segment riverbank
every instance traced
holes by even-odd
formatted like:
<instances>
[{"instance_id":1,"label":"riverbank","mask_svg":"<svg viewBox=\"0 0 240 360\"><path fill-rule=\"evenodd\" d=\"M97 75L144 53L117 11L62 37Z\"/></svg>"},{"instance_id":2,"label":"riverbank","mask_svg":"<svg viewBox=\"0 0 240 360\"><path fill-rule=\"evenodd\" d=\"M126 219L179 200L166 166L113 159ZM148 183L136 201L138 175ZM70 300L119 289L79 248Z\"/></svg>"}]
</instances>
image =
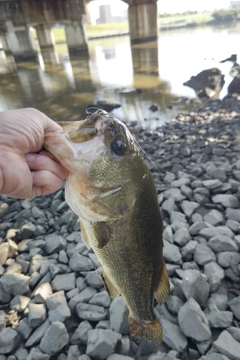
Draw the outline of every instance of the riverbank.
<instances>
[{"instance_id":1,"label":"riverbank","mask_svg":"<svg viewBox=\"0 0 240 360\"><path fill-rule=\"evenodd\" d=\"M181 14L165 14L159 16L159 21L158 25L159 31L169 30L174 29L186 28L209 25L217 25L233 23L239 21L238 10L232 11L224 10L220 10L216 12L212 12ZM85 31L87 36L88 40L108 37L115 36L120 36L129 35L129 24L126 20L126 22L93 25L89 24L84 24ZM56 43L60 44L66 42L65 33L63 27L54 27L53 32Z\"/></svg>"},{"instance_id":2,"label":"riverbank","mask_svg":"<svg viewBox=\"0 0 240 360\"><path fill-rule=\"evenodd\" d=\"M104 289L101 277L102 269L95 256L83 243L77 219L65 203L63 189L50 196L38 198L32 201L15 200L0 196L0 359L22 359L67 360L72 359L91 360L158 360L162 359L177 360L212 360L216 359L233 360L240 359L240 254L240 212L239 208L240 194L240 98L228 96L222 100L211 101L204 109L181 113L170 123L151 131L140 131L138 141L150 158L149 165L155 180L159 203L164 220L164 255L171 283L171 294L166 304L161 307L156 304L155 311L163 326L164 340L163 344L133 341L129 337L126 306L120 297L112 301Z\"/></svg>"}]
</instances>

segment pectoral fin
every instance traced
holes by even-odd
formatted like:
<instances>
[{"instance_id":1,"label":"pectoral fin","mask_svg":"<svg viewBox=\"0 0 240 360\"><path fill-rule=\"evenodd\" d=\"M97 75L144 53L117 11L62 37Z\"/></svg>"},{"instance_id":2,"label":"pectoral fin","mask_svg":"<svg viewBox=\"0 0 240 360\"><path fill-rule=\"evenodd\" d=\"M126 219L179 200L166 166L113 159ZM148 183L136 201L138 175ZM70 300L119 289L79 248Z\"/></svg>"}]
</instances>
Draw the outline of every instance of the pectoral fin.
<instances>
[{"instance_id":1,"label":"pectoral fin","mask_svg":"<svg viewBox=\"0 0 240 360\"><path fill-rule=\"evenodd\" d=\"M98 243L98 248L102 249L108 243L110 239L110 231L106 224L103 222L94 222L96 223L92 223L92 225L95 237Z\"/></svg>"},{"instance_id":2,"label":"pectoral fin","mask_svg":"<svg viewBox=\"0 0 240 360\"><path fill-rule=\"evenodd\" d=\"M158 286L154 293L154 295L157 301L160 305L166 301L169 295L170 287L166 265L164 261L165 260L161 260L163 261L162 273L160 281Z\"/></svg>"},{"instance_id":3,"label":"pectoral fin","mask_svg":"<svg viewBox=\"0 0 240 360\"><path fill-rule=\"evenodd\" d=\"M120 294L119 292L112 283L109 279L107 275L105 274L107 273L103 273L102 277L106 290L108 293L110 297L115 298L119 296Z\"/></svg>"}]
</instances>

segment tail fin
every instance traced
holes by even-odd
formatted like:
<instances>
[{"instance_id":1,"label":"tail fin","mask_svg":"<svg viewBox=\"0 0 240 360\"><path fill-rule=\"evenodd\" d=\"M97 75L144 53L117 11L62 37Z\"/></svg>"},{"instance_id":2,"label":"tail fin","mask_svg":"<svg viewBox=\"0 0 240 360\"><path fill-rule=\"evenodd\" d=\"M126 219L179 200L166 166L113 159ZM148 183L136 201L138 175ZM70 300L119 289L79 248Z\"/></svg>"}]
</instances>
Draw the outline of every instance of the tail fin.
<instances>
[{"instance_id":1,"label":"tail fin","mask_svg":"<svg viewBox=\"0 0 240 360\"><path fill-rule=\"evenodd\" d=\"M152 321L137 322L132 318L129 315L130 333L131 335L133 339L134 339L138 337L145 337L149 340L154 340L159 342L160 344L163 340L163 338L162 327L160 323L157 318Z\"/></svg>"}]
</instances>

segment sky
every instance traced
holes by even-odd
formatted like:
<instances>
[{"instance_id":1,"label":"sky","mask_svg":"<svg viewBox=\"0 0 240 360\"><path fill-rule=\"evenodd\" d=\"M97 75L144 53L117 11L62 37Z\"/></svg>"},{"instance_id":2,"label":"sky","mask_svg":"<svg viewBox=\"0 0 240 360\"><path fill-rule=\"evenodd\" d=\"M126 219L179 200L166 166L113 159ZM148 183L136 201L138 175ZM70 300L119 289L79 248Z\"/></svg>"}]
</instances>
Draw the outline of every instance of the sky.
<instances>
[{"instance_id":1,"label":"sky","mask_svg":"<svg viewBox=\"0 0 240 360\"><path fill-rule=\"evenodd\" d=\"M208 11L212 11L216 9L220 9L223 8L227 9L229 7L231 0L159 0L158 3L158 9L160 13L175 13L189 11L199 11L199 12L207 10ZM94 0L89 3L89 9L94 12L97 11L98 13L98 8L96 11L96 7L103 4L112 4L112 11L117 13L123 9L127 7L127 4L122 1L118 0Z\"/></svg>"},{"instance_id":2,"label":"sky","mask_svg":"<svg viewBox=\"0 0 240 360\"><path fill-rule=\"evenodd\" d=\"M224 8L228 8L230 4L231 0L162 0L158 1L158 9L160 13L175 13L189 11L187 10L194 11L199 11L199 12L207 10L207 11L211 11L217 9Z\"/></svg>"}]
</instances>

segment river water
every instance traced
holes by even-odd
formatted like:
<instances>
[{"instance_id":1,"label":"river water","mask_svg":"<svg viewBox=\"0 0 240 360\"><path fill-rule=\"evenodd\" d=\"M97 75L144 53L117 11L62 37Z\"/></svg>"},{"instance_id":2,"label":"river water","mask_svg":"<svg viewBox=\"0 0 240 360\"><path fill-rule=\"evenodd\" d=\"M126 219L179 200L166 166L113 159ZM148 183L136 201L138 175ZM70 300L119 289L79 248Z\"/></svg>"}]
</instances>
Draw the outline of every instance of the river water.
<instances>
[{"instance_id":1,"label":"river water","mask_svg":"<svg viewBox=\"0 0 240 360\"><path fill-rule=\"evenodd\" d=\"M85 118L85 111L87 106L95 103L99 100L104 100L121 104L119 108L112 111L116 116L128 123L133 121L146 128L153 128L165 122L171 121L180 111L188 110L201 105L193 90L183 85L182 83L206 68L219 67L225 76L225 85L221 93L221 98L227 94L227 87L231 80L229 73L232 63L219 64L219 61L233 54L238 52L240 31L240 23L215 27L210 26L163 31L159 33L159 42L131 47L129 36L115 37L89 41L89 57L69 57L66 44L60 44L56 46L57 54L47 54L49 58L54 58L55 65L44 62L43 57L39 55L39 63L25 63L15 64L11 57L6 57L4 53L0 51L0 111L8 109L30 106L36 107L57 121L76 120ZM154 112L149 109L152 104L156 105L158 110Z\"/></svg>"}]
</instances>

